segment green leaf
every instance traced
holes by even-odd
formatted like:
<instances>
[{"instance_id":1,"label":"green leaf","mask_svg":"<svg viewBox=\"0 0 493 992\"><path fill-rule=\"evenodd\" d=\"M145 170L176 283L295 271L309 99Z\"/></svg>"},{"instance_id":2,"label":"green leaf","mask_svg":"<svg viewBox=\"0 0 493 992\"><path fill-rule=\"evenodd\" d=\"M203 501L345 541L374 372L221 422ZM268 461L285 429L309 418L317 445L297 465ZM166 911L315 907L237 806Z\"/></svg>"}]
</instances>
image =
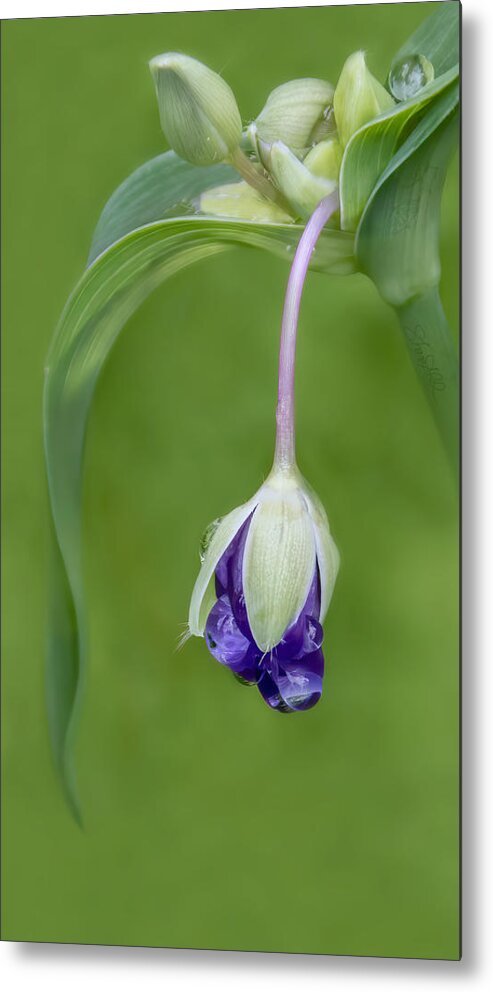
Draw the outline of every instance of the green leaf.
<instances>
[{"instance_id":1,"label":"green leaf","mask_svg":"<svg viewBox=\"0 0 493 992\"><path fill-rule=\"evenodd\" d=\"M67 578L67 574L53 526L51 530L49 574L48 634L46 680L47 712L52 752L65 797L77 823L82 827L82 817L77 793L74 760L73 742L82 692L82 668L79 657L83 654L82 644L83 628L78 628L74 594Z\"/></svg>"},{"instance_id":2,"label":"green leaf","mask_svg":"<svg viewBox=\"0 0 493 992\"><path fill-rule=\"evenodd\" d=\"M411 359L423 387L454 471L457 472L459 432L458 359L438 294L440 274L439 237L441 195L448 164L457 139L457 112L445 93L441 101L412 134L381 178L366 207L357 233L356 252L360 266L375 283L382 297L396 309Z\"/></svg>"},{"instance_id":3,"label":"green leaf","mask_svg":"<svg viewBox=\"0 0 493 992\"><path fill-rule=\"evenodd\" d=\"M460 3L456 0L447 0L437 6L437 10L421 24L409 39L403 44L394 57L391 68L405 56L415 54L424 55L433 65L436 77L446 72L453 67L458 64L460 56Z\"/></svg>"},{"instance_id":4,"label":"green leaf","mask_svg":"<svg viewBox=\"0 0 493 992\"><path fill-rule=\"evenodd\" d=\"M99 254L130 231L154 221L197 212L193 200L206 190L221 184L239 181L238 173L230 166L221 164L203 168L198 168L179 158L174 152L170 151L154 158L137 169L120 185L110 198L103 210L94 233L88 263L92 262Z\"/></svg>"},{"instance_id":5,"label":"green leaf","mask_svg":"<svg viewBox=\"0 0 493 992\"><path fill-rule=\"evenodd\" d=\"M375 283L385 301L398 308L412 297L438 283L440 275L439 242L440 203L442 189L450 156L456 144L457 130L457 88L455 93L447 90L415 129L393 158L378 180L367 202L356 235L356 252L359 264Z\"/></svg>"},{"instance_id":6,"label":"green leaf","mask_svg":"<svg viewBox=\"0 0 493 992\"><path fill-rule=\"evenodd\" d=\"M459 5L449 1L428 19L400 50L394 61L406 54L424 54L442 75L415 97L385 117L390 118L413 111L403 122L416 124L405 140L397 139L397 149L381 170L378 158L379 147L385 161L384 149L388 149L385 118L371 124L354 136L353 162L348 154L347 169L360 157L360 185L367 186L368 192L356 233L355 248L359 266L374 282L384 300L395 308L410 357L423 388L453 469L457 473L459 431L458 358L438 293L440 274L439 237L441 195L450 157L456 145L459 90L456 65L459 54ZM363 193L361 189L348 202L353 224L361 208ZM420 106L415 117L414 104L431 92L433 97L423 114ZM375 174L371 191L369 178L364 172Z\"/></svg>"}]
</instances>

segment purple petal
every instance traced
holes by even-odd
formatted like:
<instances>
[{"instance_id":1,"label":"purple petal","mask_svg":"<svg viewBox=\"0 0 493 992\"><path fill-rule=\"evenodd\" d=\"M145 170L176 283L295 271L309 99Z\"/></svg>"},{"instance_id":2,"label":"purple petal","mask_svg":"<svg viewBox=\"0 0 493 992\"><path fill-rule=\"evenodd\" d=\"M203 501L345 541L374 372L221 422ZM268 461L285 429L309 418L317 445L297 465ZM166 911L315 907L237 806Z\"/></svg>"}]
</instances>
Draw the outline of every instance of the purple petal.
<instances>
[{"instance_id":1,"label":"purple petal","mask_svg":"<svg viewBox=\"0 0 493 992\"><path fill-rule=\"evenodd\" d=\"M287 713L311 708L321 696L324 667L324 660L322 651L323 631L319 621L321 596L319 572L317 566L305 604L298 618L285 633L281 641L269 654L264 656L254 641L247 616L242 580L243 557L246 540L253 512L238 531L219 561L215 571L216 591L218 598L207 619L205 635L209 650L218 661L227 666L239 680L258 684L259 691L269 706L277 711Z\"/></svg>"},{"instance_id":2,"label":"purple petal","mask_svg":"<svg viewBox=\"0 0 493 992\"><path fill-rule=\"evenodd\" d=\"M228 595L222 595L216 602L209 614L207 619L205 633L207 646L214 657L222 663L230 666L242 661L250 646L250 641L240 631L233 615Z\"/></svg>"},{"instance_id":3,"label":"purple petal","mask_svg":"<svg viewBox=\"0 0 493 992\"><path fill-rule=\"evenodd\" d=\"M320 613L320 580L317 568L304 606L297 620L288 629L275 649L276 656L282 661L287 661L294 658L299 658L320 648L323 640L323 630L318 620Z\"/></svg>"},{"instance_id":4,"label":"purple petal","mask_svg":"<svg viewBox=\"0 0 493 992\"><path fill-rule=\"evenodd\" d=\"M278 689L277 685L267 671L264 671L258 683L258 688L266 703L273 709L283 713L290 713L295 711L286 704Z\"/></svg>"},{"instance_id":5,"label":"purple petal","mask_svg":"<svg viewBox=\"0 0 493 992\"><path fill-rule=\"evenodd\" d=\"M302 615L293 627L289 628L282 640L275 648L276 656L282 664L292 661L301 660L306 656L320 648L323 641L323 629L319 622L312 616Z\"/></svg>"},{"instance_id":6,"label":"purple petal","mask_svg":"<svg viewBox=\"0 0 493 992\"><path fill-rule=\"evenodd\" d=\"M242 582L243 555L248 531L254 510L238 531L219 561L215 571L216 593L219 597L226 593L229 598L234 616L241 632L253 642L250 626L248 620Z\"/></svg>"},{"instance_id":7,"label":"purple petal","mask_svg":"<svg viewBox=\"0 0 493 992\"><path fill-rule=\"evenodd\" d=\"M296 710L305 710L313 707L322 695L324 667L323 651L319 648L301 659L283 664L279 671L277 682L280 694L288 705Z\"/></svg>"},{"instance_id":8,"label":"purple petal","mask_svg":"<svg viewBox=\"0 0 493 992\"><path fill-rule=\"evenodd\" d=\"M322 693L324 666L323 652L319 649L299 659L288 662L279 662L274 653L262 660L261 666L265 670L258 684L259 690L270 707L285 712L307 710L316 704Z\"/></svg>"},{"instance_id":9,"label":"purple petal","mask_svg":"<svg viewBox=\"0 0 493 992\"><path fill-rule=\"evenodd\" d=\"M315 572L305 605L302 612L310 615L318 619L320 615L321 601L321 587L318 564L316 566Z\"/></svg>"},{"instance_id":10,"label":"purple petal","mask_svg":"<svg viewBox=\"0 0 493 992\"><path fill-rule=\"evenodd\" d=\"M228 596L223 594L217 601L208 616L205 631L205 640L210 653L220 662L249 682L257 682L257 659L261 656L257 648L240 630L233 614Z\"/></svg>"}]
</instances>

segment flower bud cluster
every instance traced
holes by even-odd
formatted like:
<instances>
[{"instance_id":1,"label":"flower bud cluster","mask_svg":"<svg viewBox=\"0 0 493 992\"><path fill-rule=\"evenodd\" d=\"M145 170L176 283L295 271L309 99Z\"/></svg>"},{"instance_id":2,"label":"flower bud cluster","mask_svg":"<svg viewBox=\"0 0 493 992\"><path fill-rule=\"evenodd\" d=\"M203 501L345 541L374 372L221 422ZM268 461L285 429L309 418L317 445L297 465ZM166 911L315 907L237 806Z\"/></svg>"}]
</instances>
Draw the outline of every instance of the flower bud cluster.
<instances>
[{"instance_id":1,"label":"flower bud cluster","mask_svg":"<svg viewBox=\"0 0 493 992\"><path fill-rule=\"evenodd\" d=\"M178 155L197 166L206 166L221 162L230 162L241 175L243 182L207 191L200 200L200 209L206 214L280 223L307 219L321 200L337 188L344 150L354 133L367 122L391 110L395 103L394 96L369 72L364 52L358 50L347 58L335 88L329 81L312 77L291 80L275 88L255 120L243 132L241 117L233 91L222 77L194 58L177 53L167 53L152 59L150 65L156 88L162 127L171 146ZM423 59L403 68L391 87L397 99L421 77L428 79L432 68Z\"/></svg>"},{"instance_id":2,"label":"flower bud cluster","mask_svg":"<svg viewBox=\"0 0 493 992\"><path fill-rule=\"evenodd\" d=\"M155 85L162 128L172 148L181 157L197 166L205 166L224 161L239 145L242 132L241 118L232 90L222 77L191 57L177 53L167 53L151 59L150 66Z\"/></svg>"}]
</instances>

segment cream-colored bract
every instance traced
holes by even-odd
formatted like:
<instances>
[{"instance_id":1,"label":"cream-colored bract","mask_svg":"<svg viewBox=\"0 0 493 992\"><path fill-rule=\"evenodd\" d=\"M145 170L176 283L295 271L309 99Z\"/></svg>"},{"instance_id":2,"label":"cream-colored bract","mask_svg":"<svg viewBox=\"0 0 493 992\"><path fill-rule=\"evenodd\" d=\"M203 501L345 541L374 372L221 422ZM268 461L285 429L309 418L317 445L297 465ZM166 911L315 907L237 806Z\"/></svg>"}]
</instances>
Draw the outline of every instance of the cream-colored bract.
<instances>
[{"instance_id":1,"label":"cream-colored bract","mask_svg":"<svg viewBox=\"0 0 493 992\"><path fill-rule=\"evenodd\" d=\"M334 109L340 142L344 147L351 137L362 125L384 113L395 106L394 100L382 84L371 74L366 64L365 53L358 50L346 59L338 81L334 96Z\"/></svg>"},{"instance_id":2,"label":"cream-colored bract","mask_svg":"<svg viewBox=\"0 0 493 992\"><path fill-rule=\"evenodd\" d=\"M243 587L248 618L253 637L260 650L267 652L280 642L285 632L298 617L306 601L317 565L321 583L321 623L325 617L332 594L339 565L339 554L330 532L326 513L319 499L303 478L296 467L286 471L274 467L268 478L252 499L232 511L222 519L207 549L192 595L189 617L189 632L197 636L203 636L208 613L214 602L214 572L221 557L249 515L253 513L245 545L243 563Z\"/></svg>"},{"instance_id":3,"label":"cream-colored bract","mask_svg":"<svg viewBox=\"0 0 493 992\"><path fill-rule=\"evenodd\" d=\"M331 534L327 516L324 507L315 492L305 483L304 495L312 522L315 537L317 560L321 585L321 603L320 622L323 623L331 600L340 563L340 557L339 552Z\"/></svg>"},{"instance_id":4,"label":"cream-colored bract","mask_svg":"<svg viewBox=\"0 0 493 992\"><path fill-rule=\"evenodd\" d=\"M193 590L189 613L189 628L192 635L203 636L206 618L203 617L201 607L218 562L238 531L258 502L259 498L255 497L248 502L233 510L222 519L214 534L205 554L204 560Z\"/></svg>"},{"instance_id":5,"label":"cream-colored bract","mask_svg":"<svg viewBox=\"0 0 493 992\"><path fill-rule=\"evenodd\" d=\"M313 529L303 496L297 485L293 486L290 478L279 475L265 484L248 532L243 559L243 587L248 618L254 640L262 651L267 652L279 643L288 627L296 620L305 604L315 571L316 563L315 543Z\"/></svg>"},{"instance_id":6,"label":"cream-colored bract","mask_svg":"<svg viewBox=\"0 0 493 992\"><path fill-rule=\"evenodd\" d=\"M288 147L281 142L275 142L272 146L270 152L270 171L278 186L301 217L308 219L322 199L334 191L337 187L337 180L324 178L311 172L296 156Z\"/></svg>"}]
</instances>

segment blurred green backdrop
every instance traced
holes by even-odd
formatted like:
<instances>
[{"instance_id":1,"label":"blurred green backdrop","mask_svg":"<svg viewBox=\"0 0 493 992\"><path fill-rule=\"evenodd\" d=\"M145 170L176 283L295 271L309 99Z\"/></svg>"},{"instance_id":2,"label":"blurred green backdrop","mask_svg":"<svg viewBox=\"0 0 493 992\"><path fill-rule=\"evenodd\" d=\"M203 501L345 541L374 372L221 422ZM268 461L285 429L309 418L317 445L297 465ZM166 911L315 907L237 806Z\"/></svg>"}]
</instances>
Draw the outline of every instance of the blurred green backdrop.
<instances>
[{"instance_id":1,"label":"blurred green backdrop","mask_svg":"<svg viewBox=\"0 0 493 992\"><path fill-rule=\"evenodd\" d=\"M208 521L250 497L271 465L278 337L287 266L265 255L240 249L184 272L155 294L127 326L101 378L91 419L86 458L85 541L91 641L89 676L78 751L80 787L87 825L83 834L71 820L52 771L44 707L47 510L41 431L43 363L55 322L85 262L97 216L111 192L137 165L164 149L147 60L164 49L185 50L220 70L234 88L245 120L254 117L274 85L300 75L336 79L347 54L362 46L376 75L383 79L393 53L436 4L417 4L11 21L3 25L4 286L3 303L3 929L7 939L455 958L458 954L458 517L449 470L393 315L364 277L309 276L303 307L297 379L299 465L326 505L343 561L326 628L327 679L323 701L310 713L281 719L211 659L202 641L194 640L179 654L173 653L198 568L198 540ZM443 199L443 303L455 332L458 320L458 163L453 164Z\"/></svg>"}]
</instances>

